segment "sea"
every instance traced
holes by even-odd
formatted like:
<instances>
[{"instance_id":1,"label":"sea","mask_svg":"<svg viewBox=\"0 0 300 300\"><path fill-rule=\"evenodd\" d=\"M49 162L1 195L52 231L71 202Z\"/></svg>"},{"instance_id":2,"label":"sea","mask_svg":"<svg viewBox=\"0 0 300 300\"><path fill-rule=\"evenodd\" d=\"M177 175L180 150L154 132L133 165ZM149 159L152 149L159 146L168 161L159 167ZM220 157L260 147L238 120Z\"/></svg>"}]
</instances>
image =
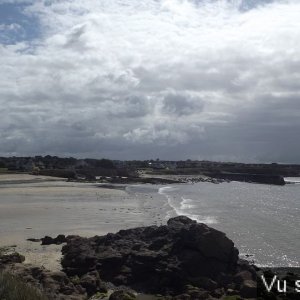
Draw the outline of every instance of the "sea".
<instances>
[{"instance_id":1,"label":"sea","mask_svg":"<svg viewBox=\"0 0 300 300\"><path fill-rule=\"evenodd\" d=\"M87 236L100 235L132 227L165 224L168 219L176 216L183 215L212 227L223 232L233 241L240 252L240 256L262 267L300 267L300 178L286 178L287 185L281 186L239 182L225 182L217 184L205 182L186 184L158 185L142 184L113 186L111 191L99 184L84 183L73 183L60 181L50 182L24 182L18 183L6 182L0 183L0 246L26 241L27 238L38 238L48 235L54 236L58 234L76 234ZM30 251L32 246L26 242L21 248Z\"/></svg>"},{"instance_id":2,"label":"sea","mask_svg":"<svg viewBox=\"0 0 300 300\"><path fill-rule=\"evenodd\" d=\"M199 183L187 185L161 187L158 192L166 197L170 209L167 213L167 218L179 215L185 215L198 222L206 224L214 228L225 232L228 237L233 240L240 252L240 256L249 260L263 267L300 267L300 178L286 178L287 185L281 186L236 182L215 184L207 183Z\"/></svg>"}]
</instances>

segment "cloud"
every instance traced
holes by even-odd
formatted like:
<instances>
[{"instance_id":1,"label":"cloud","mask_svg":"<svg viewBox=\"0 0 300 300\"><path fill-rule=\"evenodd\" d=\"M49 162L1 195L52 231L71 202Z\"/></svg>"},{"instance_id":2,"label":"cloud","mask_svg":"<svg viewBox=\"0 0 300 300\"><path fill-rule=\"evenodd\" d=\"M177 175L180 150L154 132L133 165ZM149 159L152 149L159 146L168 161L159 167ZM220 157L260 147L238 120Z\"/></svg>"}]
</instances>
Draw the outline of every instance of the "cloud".
<instances>
[{"instance_id":1,"label":"cloud","mask_svg":"<svg viewBox=\"0 0 300 300\"><path fill-rule=\"evenodd\" d=\"M300 33L298 18L299 2L295 0L254 1L214 0L135 0L99 1L85 0L43 1L33 1L21 6L19 1L9 1L10 5L17 6L23 15L36 21L33 26L38 26L39 34L33 37L0 45L1 79L0 86L1 122L1 140L0 155L47 154L120 158L127 159L157 157L175 159L193 158L256 161L300 161L300 144L295 137L300 129L299 119ZM0 29L13 36L6 24L1 24Z\"/></svg>"}]
</instances>

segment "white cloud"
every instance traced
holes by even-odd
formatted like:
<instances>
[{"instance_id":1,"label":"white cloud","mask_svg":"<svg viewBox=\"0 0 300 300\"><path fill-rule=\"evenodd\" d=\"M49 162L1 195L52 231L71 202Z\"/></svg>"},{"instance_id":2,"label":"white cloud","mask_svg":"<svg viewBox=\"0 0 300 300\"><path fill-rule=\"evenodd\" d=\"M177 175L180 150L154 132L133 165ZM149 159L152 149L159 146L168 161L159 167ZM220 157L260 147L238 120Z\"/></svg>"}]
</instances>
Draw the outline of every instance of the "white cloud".
<instances>
[{"instance_id":1,"label":"white cloud","mask_svg":"<svg viewBox=\"0 0 300 300\"><path fill-rule=\"evenodd\" d=\"M286 159L299 160L300 155L289 156L289 146L270 157L270 152L280 146L280 135L288 125L290 131L284 136L290 141L300 126L296 118L290 119L288 113L297 114L300 108L295 104L299 100L300 31L298 17L300 2L293 0L279 0L244 11L240 10L243 1L149 0L104 0L100 1L84 0L36 1L24 8L27 15L39 18L42 35L38 40L13 45L1 46L0 51L1 74L0 93L1 106L5 107L0 123L2 131L2 154L45 153L69 154L84 156L118 156L122 158L132 158L140 148L144 157L164 155L171 158L191 157L198 158L212 158L224 157L249 160L260 159ZM285 117L279 109L274 109L278 103L285 109ZM185 152L175 151L176 146L185 145ZM147 152L144 145L157 144ZM292 145L300 150L300 144Z\"/></svg>"}]
</instances>

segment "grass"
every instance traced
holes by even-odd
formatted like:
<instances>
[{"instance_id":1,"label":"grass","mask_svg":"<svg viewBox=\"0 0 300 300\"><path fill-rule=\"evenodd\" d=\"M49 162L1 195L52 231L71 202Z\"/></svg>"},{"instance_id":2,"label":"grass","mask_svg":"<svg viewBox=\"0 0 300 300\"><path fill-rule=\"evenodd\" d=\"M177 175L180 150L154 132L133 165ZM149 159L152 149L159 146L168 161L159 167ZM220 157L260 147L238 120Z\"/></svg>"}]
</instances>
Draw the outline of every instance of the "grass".
<instances>
[{"instance_id":1,"label":"grass","mask_svg":"<svg viewBox=\"0 0 300 300\"><path fill-rule=\"evenodd\" d=\"M23 282L19 279L10 274L2 272L0 274L0 299L3 300L48 300L46 297L41 294L41 292L27 284Z\"/></svg>"}]
</instances>

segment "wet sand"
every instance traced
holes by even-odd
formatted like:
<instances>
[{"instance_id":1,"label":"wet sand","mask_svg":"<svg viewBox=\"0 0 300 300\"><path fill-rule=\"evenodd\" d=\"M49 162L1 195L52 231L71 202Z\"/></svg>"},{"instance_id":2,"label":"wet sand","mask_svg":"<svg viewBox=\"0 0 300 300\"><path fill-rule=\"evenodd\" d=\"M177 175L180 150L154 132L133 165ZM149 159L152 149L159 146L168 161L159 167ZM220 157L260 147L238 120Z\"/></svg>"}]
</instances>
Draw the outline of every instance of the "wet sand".
<instances>
[{"instance_id":1,"label":"wet sand","mask_svg":"<svg viewBox=\"0 0 300 300\"><path fill-rule=\"evenodd\" d=\"M111 232L116 232L121 229L146 225L163 223L165 214L163 210L164 198L160 199L156 197L154 202L152 193L158 189L149 189L142 193L137 193L124 186L115 189L101 187L97 184L68 182L52 177L25 175L19 175L0 175L0 246L15 246L14 249L24 255L27 263L42 265L49 269L54 270L60 269L61 246L42 246L38 243L27 241L28 238L40 238L46 235L55 236L59 234L74 234L84 236L102 235Z\"/></svg>"}]
</instances>

